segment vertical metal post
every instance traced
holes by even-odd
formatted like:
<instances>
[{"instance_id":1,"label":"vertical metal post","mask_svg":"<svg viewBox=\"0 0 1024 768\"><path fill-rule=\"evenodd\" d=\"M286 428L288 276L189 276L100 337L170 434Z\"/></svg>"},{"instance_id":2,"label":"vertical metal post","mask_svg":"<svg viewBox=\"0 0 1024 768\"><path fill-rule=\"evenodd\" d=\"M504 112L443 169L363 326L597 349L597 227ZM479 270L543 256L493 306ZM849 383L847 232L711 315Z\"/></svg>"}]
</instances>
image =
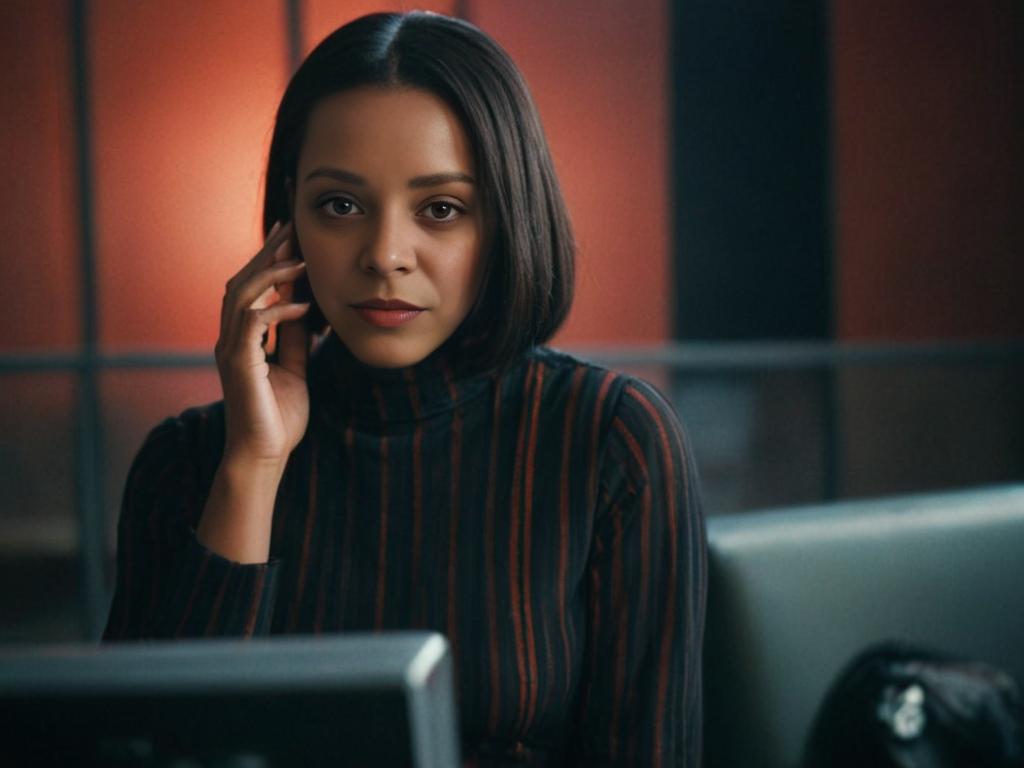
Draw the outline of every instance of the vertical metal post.
<instances>
[{"instance_id":1,"label":"vertical metal post","mask_svg":"<svg viewBox=\"0 0 1024 768\"><path fill-rule=\"evenodd\" d=\"M831 76L825 78L825 105L824 125L826 132L825 155L822 159L822 167L825 177L823 184L822 216L826 233L825 242L827 265L828 308L827 312L828 338L834 351L839 341L838 334L839 293L838 288L839 266L837 260L838 251L835 222L836 196L834 159L835 135L835 107L833 81ZM824 460L823 495L825 501L834 501L843 495L843 470L845 458L843 448L843 420L841 382L844 374L838 356L832 354L823 374L825 404L824 423ZM823 6L823 34L820 39L821 58L829 75L833 72L833 32L832 3Z\"/></svg>"},{"instance_id":2,"label":"vertical metal post","mask_svg":"<svg viewBox=\"0 0 1024 768\"><path fill-rule=\"evenodd\" d=\"M303 58L302 21L302 15L301 0L285 0L285 13L288 49L288 78L297 69Z\"/></svg>"},{"instance_id":3,"label":"vertical metal post","mask_svg":"<svg viewBox=\"0 0 1024 768\"><path fill-rule=\"evenodd\" d=\"M108 607L105 579L105 524L102 481L104 457L97 363L98 353L98 310L95 253L94 210L87 30L88 0L74 0L71 5L72 74L76 149L76 163L80 240L81 351L77 385L75 432L76 506L78 512L80 616L83 639L91 640L99 638Z\"/></svg>"}]
</instances>

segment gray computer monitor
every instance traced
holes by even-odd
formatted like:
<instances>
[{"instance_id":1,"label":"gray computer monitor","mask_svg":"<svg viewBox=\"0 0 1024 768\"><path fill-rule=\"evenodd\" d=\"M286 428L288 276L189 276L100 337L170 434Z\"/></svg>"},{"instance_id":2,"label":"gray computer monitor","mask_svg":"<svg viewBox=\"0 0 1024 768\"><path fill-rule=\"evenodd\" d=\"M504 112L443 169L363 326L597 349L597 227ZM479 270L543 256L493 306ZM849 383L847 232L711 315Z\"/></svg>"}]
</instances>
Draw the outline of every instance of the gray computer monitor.
<instances>
[{"instance_id":1,"label":"gray computer monitor","mask_svg":"<svg viewBox=\"0 0 1024 768\"><path fill-rule=\"evenodd\" d=\"M425 768L456 766L460 763L450 650L444 636L428 631L240 640L204 640L13 648L0 651L0 728L4 758L23 765L107 765L214 766L242 768L319 765L407 765Z\"/></svg>"}]
</instances>

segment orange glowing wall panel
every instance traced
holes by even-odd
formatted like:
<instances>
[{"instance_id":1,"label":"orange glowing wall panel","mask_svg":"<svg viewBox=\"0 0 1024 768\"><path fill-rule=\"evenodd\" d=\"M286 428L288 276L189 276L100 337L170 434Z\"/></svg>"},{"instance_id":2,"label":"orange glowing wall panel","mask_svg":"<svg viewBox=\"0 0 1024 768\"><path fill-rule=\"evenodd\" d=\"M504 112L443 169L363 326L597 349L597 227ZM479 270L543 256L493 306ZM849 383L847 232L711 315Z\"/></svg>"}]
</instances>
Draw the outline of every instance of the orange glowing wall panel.
<instances>
[{"instance_id":1,"label":"orange glowing wall panel","mask_svg":"<svg viewBox=\"0 0 1024 768\"><path fill-rule=\"evenodd\" d=\"M0 123L0 160L4 182L0 191L0 219L4 236L0 293L0 350L15 351L35 348L74 347L80 341L79 244L71 52L66 33L70 24L65 3L5 2L0 13L0 91L4 100L5 115Z\"/></svg>"},{"instance_id":2,"label":"orange glowing wall panel","mask_svg":"<svg viewBox=\"0 0 1024 768\"><path fill-rule=\"evenodd\" d=\"M211 3L139 3L132 0L99 0L91 4L90 24L96 182L97 245L99 254L101 340L107 348L161 348L211 350L216 338L224 282L254 254L260 243L260 188L276 105L288 74L284 6L280 0L221 0Z\"/></svg>"},{"instance_id":3,"label":"orange glowing wall panel","mask_svg":"<svg viewBox=\"0 0 1024 768\"><path fill-rule=\"evenodd\" d=\"M227 0L183 6L118 0L90 2L87 29L100 342L105 350L151 349L209 351L216 338L224 282L258 249L262 178L274 112L288 78L286 4L280 0ZM660 3L566 3L434 2L398 5L451 13L459 8L506 47L525 72L544 119L580 244L578 299L559 343L654 341L667 337L669 321L667 190L667 9ZM3 342L23 346L74 345L78 340L79 241L70 73L69 21L56 5L21 3L14 23L4 24L5 88L19 118L4 125L10 177L23 184L7 186L4 214L14 238L6 261L14 273L3 289L18 302L2 302L8 326L18 326ZM341 23L362 14L394 7L391 2L308 0L299 3L305 52Z\"/></svg>"},{"instance_id":4,"label":"orange glowing wall panel","mask_svg":"<svg viewBox=\"0 0 1024 768\"><path fill-rule=\"evenodd\" d=\"M1024 335L1024 315L1019 294L1024 282L1024 59L1021 49L1024 8L1017 0L991 0L943 4L939 13L931 0L837 0L833 1L834 126L838 336L845 339L908 339L1016 336Z\"/></svg>"},{"instance_id":5,"label":"orange glowing wall panel","mask_svg":"<svg viewBox=\"0 0 1024 768\"><path fill-rule=\"evenodd\" d=\"M672 312L669 269L668 46L669 24L667 4L657 1L633 3L586 0L566 0L556 3L532 0L511 3L500 0L480 0L469 4L471 20L498 40L518 63L537 101L573 220L579 247L577 297L572 315L558 338L558 343L655 342L669 337Z\"/></svg>"}]
</instances>

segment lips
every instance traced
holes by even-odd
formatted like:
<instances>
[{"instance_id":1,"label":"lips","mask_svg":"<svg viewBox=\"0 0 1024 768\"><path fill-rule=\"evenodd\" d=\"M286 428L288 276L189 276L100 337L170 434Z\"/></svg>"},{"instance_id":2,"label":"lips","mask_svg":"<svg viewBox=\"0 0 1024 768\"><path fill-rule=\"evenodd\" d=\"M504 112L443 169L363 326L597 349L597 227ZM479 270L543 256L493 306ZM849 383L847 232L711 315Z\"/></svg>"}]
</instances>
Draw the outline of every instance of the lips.
<instances>
[{"instance_id":1,"label":"lips","mask_svg":"<svg viewBox=\"0 0 1024 768\"><path fill-rule=\"evenodd\" d=\"M424 308L396 299L391 299L387 300L381 299L371 299L366 301L356 303L351 306L358 308L364 308L384 310L401 310L422 311Z\"/></svg>"},{"instance_id":2,"label":"lips","mask_svg":"<svg viewBox=\"0 0 1024 768\"><path fill-rule=\"evenodd\" d=\"M360 317L370 324L378 327L391 328L400 326L414 319L425 310L421 307L396 299L372 299L356 303L351 305Z\"/></svg>"}]
</instances>

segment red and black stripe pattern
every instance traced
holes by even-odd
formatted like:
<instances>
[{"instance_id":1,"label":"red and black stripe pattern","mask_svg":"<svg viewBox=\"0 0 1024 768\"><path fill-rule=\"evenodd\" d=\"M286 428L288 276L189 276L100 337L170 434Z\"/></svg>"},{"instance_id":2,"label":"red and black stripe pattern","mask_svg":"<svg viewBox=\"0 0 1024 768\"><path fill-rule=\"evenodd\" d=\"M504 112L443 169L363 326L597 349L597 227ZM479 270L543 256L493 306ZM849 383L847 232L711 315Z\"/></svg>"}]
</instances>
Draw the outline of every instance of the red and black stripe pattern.
<instances>
[{"instance_id":1,"label":"red and black stripe pattern","mask_svg":"<svg viewBox=\"0 0 1024 768\"><path fill-rule=\"evenodd\" d=\"M331 336L310 364L312 415L306 436L292 455L277 497L269 564L239 566L203 548L193 535L224 446L223 405L195 408L161 424L148 437L129 474L119 525L118 583L104 639L332 632L427 628L446 633L454 651L466 765L699 765L701 736L701 648L706 587L704 535L694 463L677 416L651 385L539 348L502 376L459 376L438 356L408 370L388 371L360 367Z\"/></svg>"}]
</instances>

